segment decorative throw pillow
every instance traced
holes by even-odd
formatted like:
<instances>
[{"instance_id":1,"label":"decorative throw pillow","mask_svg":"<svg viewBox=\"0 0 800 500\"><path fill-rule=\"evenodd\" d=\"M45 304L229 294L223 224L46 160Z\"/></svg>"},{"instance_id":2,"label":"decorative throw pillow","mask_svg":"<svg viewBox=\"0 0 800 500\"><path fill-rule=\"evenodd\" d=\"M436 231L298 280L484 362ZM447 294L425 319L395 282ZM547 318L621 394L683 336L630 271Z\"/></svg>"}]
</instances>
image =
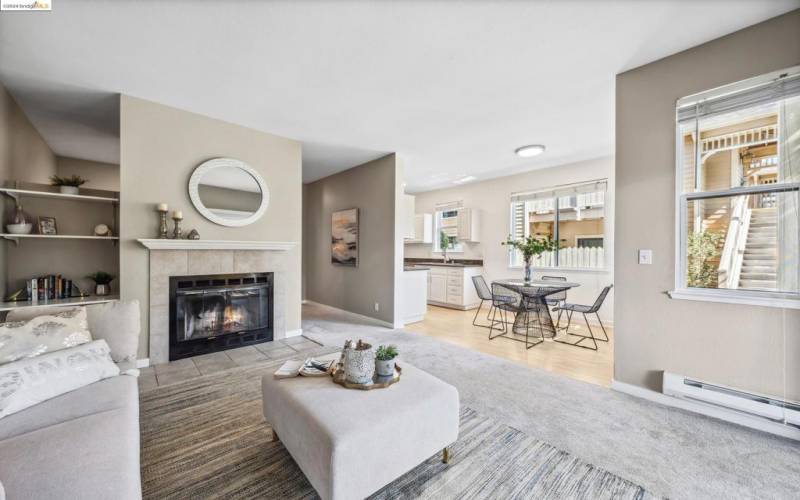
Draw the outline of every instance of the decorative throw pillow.
<instances>
[{"instance_id":1,"label":"decorative throw pillow","mask_svg":"<svg viewBox=\"0 0 800 500\"><path fill-rule=\"evenodd\" d=\"M106 340L111 351L112 359L122 367L135 368L137 356L140 330L140 316L139 301L116 301L79 307L67 306L63 308L41 307L33 307L10 311L7 317L7 321L27 320L45 314L50 314L55 310L61 312L79 309L86 309L89 328L92 338Z\"/></svg>"},{"instance_id":2,"label":"decorative throw pillow","mask_svg":"<svg viewBox=\"0 0 800 500\"><path fill-rule=\"evenodd\" d=\"M46 353L77 346L91 341L92 337L89 332L85 310L79 308L36 317L26 321L9 321L0 324L0 365L24 358L31 358Z\"/></svg>"},{"instance_id":3,"label":"decorative throw pillow","mask_svg":"<svg viewBox=\"0 0 800 500\"><path fill-rule=\"evenodd\" d=\"M0 366L0 418L17 412L41 402L109 377L119 375L119 370L110 357L108 345L104 340L96 340L79 346L48 353L32 358L23 359Z\"/></svg>"},{"instance_id":4,"label":"decorative throw pillow","mask_svg":"<svg viewBox=\"0 0 800 500\"><path fill-rule=\"evenodd\" d=\"M134 369L137 358L140 329L140 306L137 300L131 301L117 301L94 305L87 307L89 329L94 339L105 339L110 348L112 359L118 363L133 363Z\"/></svg>"}]
</instances>

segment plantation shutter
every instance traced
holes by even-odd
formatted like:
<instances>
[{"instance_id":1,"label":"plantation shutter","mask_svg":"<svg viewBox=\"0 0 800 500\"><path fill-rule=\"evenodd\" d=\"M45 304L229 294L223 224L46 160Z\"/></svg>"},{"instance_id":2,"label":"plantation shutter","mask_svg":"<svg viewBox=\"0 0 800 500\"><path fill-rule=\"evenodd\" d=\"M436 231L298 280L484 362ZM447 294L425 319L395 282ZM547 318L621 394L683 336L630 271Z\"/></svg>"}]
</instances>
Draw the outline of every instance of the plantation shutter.
<instances>
[{"instance_id":1,"label":"plantation shutter","mask_svg":"<svg viewBox=\"0 0 800 500\"><path fill-rule=\"evenodd\" d=\"M526 218L527 214L525 202L511 202L510 238L513 240L523 239L526 235L526 230L527 222ZM509 264L511 267L520 266L522 261L522 257L520 252L512 247L509 247Z\"/></svg>"},{"instance_id":2,"label":"plantation shutter","mask_svg":"<svg viewBox=\"0 0 800 500\"><path fill-rule=\"evenodd\" d=\"M512 211L511 234L512 239L520 239L525 236L526 220L525 202L512 202Z\"/></svg>"}]
</instances>

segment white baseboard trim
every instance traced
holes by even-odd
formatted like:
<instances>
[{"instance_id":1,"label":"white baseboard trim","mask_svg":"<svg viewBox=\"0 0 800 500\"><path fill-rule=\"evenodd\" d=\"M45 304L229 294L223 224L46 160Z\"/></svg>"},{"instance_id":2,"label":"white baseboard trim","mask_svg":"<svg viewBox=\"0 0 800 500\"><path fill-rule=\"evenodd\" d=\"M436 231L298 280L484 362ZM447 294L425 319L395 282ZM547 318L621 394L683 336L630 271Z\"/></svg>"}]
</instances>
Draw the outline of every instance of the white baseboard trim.
<instances>
[{"instance_id":1,"label":"white baseboard trim","mask_svg":"<svg viewBox=\"0 0 800 500\"><path fill-rule=\"evenodd\" d=\"M143 359L137 359L136 363L136 367L139 368L145 368L149 366L150 364L149 358L145 358Z\"/></svg>"},{"instance_id":2,"label":"white baseboard trim","mask_svg":"<svg viewBox=\"0 0 800 500\"><path fill-rule=\"evenodd\" d=\"M401 328L406 325L418 322L424 321L425 317L425 314L420 314L422 315L418 315L407 317L403 320L403 325L400 326L395 328Z\"/></svg>"},{"instance_id":3,"label":"white baseboard trim","mask_svg":"<svg viewBox=\"0 0 800 500\"><path fill-rule=\"evenodd\" d=\"M800 441L800 429L788 425L729 409L698 401L670 396L634 385L612 380L611 389L626 394L658 403L715 418L761 431Z\"/></svg>"},{"instance_id":4,"label":"white baseboard trim","mask_svg":"<svg viewBox=\"0 0 800 500\"><path fill-rule=\"evenodd\" d=\"M393 323L388 322L364 315L359 314L329 305L316 302L309 300L307 300L302 303L320 307L334 311L340 312L357 318L370 321L386 327L392 329L398 328L402 328L402 322L400 327L395 326Z\"/></svg>"},{"instance_id":5,"label":"white baseboard trim","mask_svg":"<svg viewBox=\"0 0 800 500\"><path fill-rule=\"evenodd\" d=\"M298 329L292 330L287 330L285 335L285 339L286 338L301 336L303 332L302 328Z\"/></svg>"}]
</instances>

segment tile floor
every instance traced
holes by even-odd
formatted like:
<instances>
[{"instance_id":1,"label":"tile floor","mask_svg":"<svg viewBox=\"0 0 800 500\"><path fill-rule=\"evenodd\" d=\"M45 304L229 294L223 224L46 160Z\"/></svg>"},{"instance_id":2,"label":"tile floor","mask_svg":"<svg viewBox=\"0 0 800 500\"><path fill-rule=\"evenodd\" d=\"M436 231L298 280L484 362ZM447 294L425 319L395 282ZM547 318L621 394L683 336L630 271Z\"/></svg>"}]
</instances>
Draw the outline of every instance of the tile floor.
<instances>
[{"instance_id":1,"label":"tile floor","mask_svg":"<svg viewBox=\"0 0 800 500\"><path fill-rule=\"evenodd\" d=\"M299 336L204 355L178 360L141 369L139 379L139 392L153 389L157 387L182 382L197 377L233 368L251 365L261 362L289 359L298 354L306 354L313 355L322 345L303 336Z\"/></svg>"}]
</instances>

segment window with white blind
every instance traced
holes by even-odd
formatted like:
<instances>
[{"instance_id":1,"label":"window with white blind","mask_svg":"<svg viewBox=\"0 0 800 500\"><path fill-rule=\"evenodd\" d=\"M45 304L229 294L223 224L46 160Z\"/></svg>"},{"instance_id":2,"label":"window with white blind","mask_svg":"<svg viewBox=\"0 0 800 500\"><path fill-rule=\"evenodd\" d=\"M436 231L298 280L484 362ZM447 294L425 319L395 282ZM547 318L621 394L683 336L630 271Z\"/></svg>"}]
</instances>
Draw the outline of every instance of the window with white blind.
<instances>
[{"instance_id":1,"label":"window with white blind","mask_svg":"<svg viewBox=\"0 0 800 500\"><path fill-rule=\"evenodd\" d=\"M532 260L533 267L585 269L601 269L605 267L605 195L607 187L606 179L587 182L557 187L544 190L522 192L513 194L511 198L511 209L510 234L512 239L521 239L531 236L542 239L550 239L558 242L558 250L548 251ZM523 267L523 257L517 249L509 249L509 267Z\"/></svg>"},{"instance_id":2,"label":"window with white blind","mask_svg":"<svg viewBox=\"0 0 800 500\"><path fill-rule=\"evenodd\" d=\"M792 68L681 99L676 104L676 167L677 209L676 289L671 295L699 294L712 300L725 300L772 305L800 304L800 263L798 259L800 233L800 68Z\"/></svg>"},{"instance_id":3,"label":"window with white blind","mask_svg":"<svg viewBox=\"0 0 800 500\"><path fill-rule=\"evenodd\" d=\"M458 212L463 206L462 201L453 201L455 202L440 203L435 206L434 224L433 252L442 253L441 238L443 232L447 237L449 242L448 253L463 253L463 244L458 241Z\"/></svg>"}]
</instances>

